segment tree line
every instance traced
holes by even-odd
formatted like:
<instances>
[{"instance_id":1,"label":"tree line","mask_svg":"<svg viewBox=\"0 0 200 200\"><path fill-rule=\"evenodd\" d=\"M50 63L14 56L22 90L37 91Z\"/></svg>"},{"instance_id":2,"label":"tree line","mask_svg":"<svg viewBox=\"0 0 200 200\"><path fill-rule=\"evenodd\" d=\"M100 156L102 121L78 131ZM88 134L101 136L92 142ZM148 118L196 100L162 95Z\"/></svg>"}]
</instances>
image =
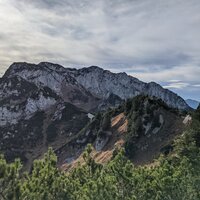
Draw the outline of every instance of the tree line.
<instances>
[{"instance_id":1,"label":"tree line","mask_svg":"<svg viewBox=\"0 0 200 200\"><path fill-rule=\"evenodd\" d=\"M174 150L167 156L162 155L151 165L136 167L133 164L127 157L123 149L114 151L113 157L110 162L104 165L95 162L91 155L92 149L92 145L88 145L83 155L85 161L85 165L81 165L69 172L61 171L57 166L57 159L51 147L45 155L43 159L34 161L32 172L28 173L21 173L22 166L19 159L12 163L7 163L3 156L0 157L0 199L3 200L123 200L200 200L200 108L193 113L193 118L192 123L186 131L174 141Z\"/></svg>"}]
</instances>

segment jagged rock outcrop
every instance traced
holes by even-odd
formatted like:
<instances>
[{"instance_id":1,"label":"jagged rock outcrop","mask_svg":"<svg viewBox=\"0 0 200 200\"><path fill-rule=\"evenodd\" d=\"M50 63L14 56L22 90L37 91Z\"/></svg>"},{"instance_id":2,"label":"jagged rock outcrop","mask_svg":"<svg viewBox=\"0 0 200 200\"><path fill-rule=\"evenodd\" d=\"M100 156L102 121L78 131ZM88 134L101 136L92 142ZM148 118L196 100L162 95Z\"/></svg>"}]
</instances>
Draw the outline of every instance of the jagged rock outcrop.
<instances>
[{"instance_id":1,"label":"jagged rock outcrop","mask_svg":"<svg viewBox=\"0 0 200 200\"><path fill-rule=\"evenodd\" d=\"M142 94L153 96L160 98L170 107L181 109L189 109L189 107L182 98L170 91L162 88L161 86L155 83L145 83L133 77L129 76L125 73L114 73L94 66L89 68L75 69L65 68L60 65L45 62L37 64L21 63L13 63L0 80L0 151L3 152L8 160L18 157L30 164L33 159L37 158L47 150L48 145L52 145L54 149L59 149L69 143L90 120L92 115L88 113L106 109L109 107L115 107L127 99ZM82 138L79 142L90 141L91 138Z\"/></svg>"},{"instance_id":2,"label":"jagged rock outcrop","mask_svg":"<svg viewBox=\"0 0 200 200\"><path fill-rule=\"evenodd\" d=\"M0 126L7 126L13 124L15 124L22 119L29 119L32 115L33 114L38 111L43 111L54 105L59 101L60 97L49 88L47 87L38 87L34 84L31 83L27 81L21 77L16 75L14 75L9 78L3 77L0 82Z\"/></svg>"},{"instance_id":3,"label":"jagged rock outcrop","mask_svg":"<svg viewBox=\"0 0 200 200\"><path fill-rule=\"evenodd\" d=\"M93 108L97 105L98 99L96 98L89 92L71 76L65 68L59 65L45 62L42 62L38 64L38 65L26 63L13 63L10 67L6 72L4 76L5 80L7 77L7 79L17 75L18 76L24 79L29 82L34 84L38 87L47 87L51 89L53 91L65 101L73 104L79 107L84 109L89 110Z\"/></svg>"},{"instance_id":4,"label":"jagged rock outcrop","mask_svg":"<svg viewBox=\"0 0 200 200\"><path fill-rule=\"evenodd\" d=\"M48 145L58 148L73 137L87 124L89 120L87 109L91 109L93 104L99 100L94 97L79 84L76 81L73 77L67 75L63 76L56 71L56 66L55 66L55 71L50 69L40 69L41 65L45 67L43 64L37 65L18 63L12 65L2 78L0 80L0 152L4 153L6 159L10 161L17 157L20 157L22 161L26 162L29 168L32 160L43 154L47 149ZM62 68L59 68L60 72ZM89 108L86 106L92 106Z\"/></svg>"},{"instance_id":5,"label":"jagged rock outcrop","mask_svg":"<svg viewBox=\"0 0 200 200\"><path fill-rule=\"evenodd\" d=\"M173 147L171 143L176 136L182 133L182 132L189 122L190 121L184 122L188 117L182 113L175 109L170 108L162 101L155 98L150 98L147 96L140 95L131 99L130 99L118 107L119 108L110 109L95 116L85 128L69 143L65 145L57 151L57 153L59 160L59 164L62 165L64 169L70 169L77 166L79 162L84 162L82 158L84 149L88 143L92 144L94 148L92 154L96 162L104 163L112 159L113 153L116 150L124 147L127 156L136 164L146 164L151 162L161 153L167 154Z\"/></svg>"},{"instance_id":6,"label":"jagged rock outcrop","mask_svg":"<svg viewBox=\"0 0 200 200\"><path fill-rule=\"evenodd\" d=\"M37 65L33 64L23 63L13 63L3 77L9 77L14 75L14 74L19 76L30 82L34 83L38 86L47 86L59 95L65 100L78 106L87 108L91 109L100 104L111 97L115 96L118 100L117 104L119 105L119 99L125 100L126 99L131 98L140 94L146 94L144 95L154 96L161 99L169 106L175 108L186 110L190 108L184 100L179 96L173 92L167 89L162 88L159 84L153 82L145 83L135 78L124 73L113 73L107 70L94 66L86 68L78 69L65 68L60 65L50 63L46 62L42 62ZM98 101L94 96L102 100L103 101ZM115 100L113 106L116 102Z\"/></svg>"},{"instance_id":7,"label":"jagged rock outcrop","mask_svg":"<svg viewBox=\"0 0 200 200\"><path fill-rule=\"evenodd\" d=\"M79 70L73 69L68 70L75 79L88 90L93 94L101 98L106 99L112 94L116 95L122 99L126 99L131 98L140 94L146 94L144 95L154 96L161 99L169 106L174 108L183 109L190 109L186 102L179 96L171 91L167 89L162 88L159 84L153 82L145 83L135 78L124 73L113 73L95 66L92 67L80 69Z\"/></svg>"}]
</instances>

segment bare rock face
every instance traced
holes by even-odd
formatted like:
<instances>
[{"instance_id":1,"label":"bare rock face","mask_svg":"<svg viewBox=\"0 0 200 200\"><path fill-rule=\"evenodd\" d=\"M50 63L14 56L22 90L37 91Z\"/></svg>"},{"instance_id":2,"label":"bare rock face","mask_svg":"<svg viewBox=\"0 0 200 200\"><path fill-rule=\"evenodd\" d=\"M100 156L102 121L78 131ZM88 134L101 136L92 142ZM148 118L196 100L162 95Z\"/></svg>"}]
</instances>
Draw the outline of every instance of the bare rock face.
<instances>
[{"instance_id":1,"label":"bare rock face","mask_svg":"<svg viewBox=\"0 0 200 200\"><path fill-rule=\"evenodd\" d=\"M88 122L89 120L87 109L89 110L91 105L97 101L97 99L84 89L81 85L77 83L75 79L69 75L63 75L62 71L62 67L54 66L46 67L46 63L35 65L24 63L14 63L0 80L0 151L5 154L6 159L10 161L17 157L19 157L30 166L32 158L36 158L47 150L48 145L58 148L64 143L79 132Z\"/></svg>"},{"instance_id":2,"label":"bare rock face","mask_svg":"<svg viewBox=\"0 0 200 200\"><path fill-rule=\"evenodd\" d=\"M147 96L140 95L129 100L117 108L111 109L97 114L79 134L69 143L60 148L58 155L59 164L64 166L62 167L66 169L73 168L79 162L81 162L82 154L87 144L89 143L93 145L94 149L92 153L93 157L97 162L104 163L111 159L114 151L119 148L124 147L127 155L134 161L134 164L146 164L152 162L161 152L166 153L171 151L170 148L173 149L171 143L178 134L181 134L185 127L185 119L190 118L186 117L183 122L184 114L176 109L170 108L162 101L161 101L156 98L150 98Z\"/></svg>"},{"instance_id":3,"label":"bare rock face","mask_svg":"<svg viewBox=\"0 0 200 200\"><path fill-rule=\"evenodd\" d=\"M154 96L163 100L169 107L176 108L182 110L187 110L191 109L185 101L179 96L173 92L167 89L162 88L160 85L154 82L151 82L147 84L144 89L144 94L148 95L149 96Z\"/></svg>"},{"instance_id":4,"label":"bare rock face","mask_svg":"<svg viewBox=\"0 0 200 200\"><path fill-rule=\"evenodd\" d=\"M121 99L125 99L130 98L139 94L142 89L144 88L145 84L137 79L129 76L125 73L120 73L116 74L106 70L104 70L98 67L92 66L92 67L80 69L81 70L68 70L71 71L71 75L82 85L88 90L92 93L96 95L101 98L107 98L112 94L119 96Z\"/></svg>"},{"instance_id":5,"label":"bare rock face","mask_svg":"<svg viewBox=\"0 0 200 200\"><path fill-rule=\"evenodd\" d=\"M184 110L190 109L182 98L170 91L162 88L161 86L155 83L145 83L133 77L129 76L125 73L120 73L116 74L98 67L93 67L78 69L65 68L60 65L45 62L37 64L21 63L13 63L0 80L0 151L4 153L9 160L19 157L30 164L33 158L37 158L45 152L49 144L55 148L53 149L58 149L70 142L72 138L76 136L83 127L91 120L88 113L94 113L99 110L104 110L110 107L114 107L121 104L124 100L143 94L162 99L168 106ZM86 141L84 137L82 141Z\"/></svg>"},{"instance_id":6,"label":"bare rock face","mask_svg":"<svg viewBox=\"0 0 200 200\"><path fill-rule=\"evenodd\" d=\"M6 75L3 76L8 78L14 76L12 75L16 75L34 84L38 87L47 87L49 88L53 91L65 101L73 104L79 107L84 109L89 110L93 108L97 105L98 99L96 98L81 85L69 74L65 68L59 65L46 62L42 62L37 65L33 64L23 63L16 63L12 64L5 74Z\"/></svg>"},{"instance_id":7,"label":"bare rock face","mask_svg":"<svg viewBox=\"0 0 200 200\"><path fill-rule=\"evenodd\" d=\"M25 80L19 76L16 75L9 78L5 78L1 79L0 84L0 126L7 126L13 124L15 124L22 119L30 119L30 118L35 112L39 111L43 111L56 104L56 102L60 99L58 95L51 90L50 88L44 87L39 88L36 85L29 82Z\"/></svg>"},{"instance_id":8,"label":"bare rock face","mask_svg":"<svg viewBox=\"0 0 200 200\"><path fill-rule=\"evenodd\" d=\"M98 67L92 66L92 67L80 69L79 70L73 69L67 69L70 73L77 81L79 83L83 86L89 91L100 98L107 99L111 94L117 96L123 100L136 96L140 94L148 95L151 97L156 97L161 99L170 107L179 109L184 110L190 109L186 102L179 96L171 91L163 88L158 84L153 82L145 83L135 78L124 73L113 73L109 71L102 69Z\"/></svg>"},{"instance_id":9,"label":"bare rock face","mask_svg":"<svg viewBox=\"0 0 200 200\"><path fill-rule=\"evenodd\" d=\"M163 88L158 84L153 82L145 83L135 78L124 73L113 73L107 70L94 66L88 67L89 68L75 69L65 68L59 65L45 62L37 64L39 65L24 63L16 63L12 64L4 76L5 77L11 77L15 75L19 76L29 82L34 83L38 87L45 86L49 88L66 101L76 105L83 108L91 109L103 103L107 100L109 100L115 96L115 101L114 99L113 106L119 103L119 99L124 100L142 94L162 99L168 106L179 109L186 110L190 108L187 104L181 97L169 90ZM98 102L98 98L100 99Z\"/></svg>"}]
</instances>

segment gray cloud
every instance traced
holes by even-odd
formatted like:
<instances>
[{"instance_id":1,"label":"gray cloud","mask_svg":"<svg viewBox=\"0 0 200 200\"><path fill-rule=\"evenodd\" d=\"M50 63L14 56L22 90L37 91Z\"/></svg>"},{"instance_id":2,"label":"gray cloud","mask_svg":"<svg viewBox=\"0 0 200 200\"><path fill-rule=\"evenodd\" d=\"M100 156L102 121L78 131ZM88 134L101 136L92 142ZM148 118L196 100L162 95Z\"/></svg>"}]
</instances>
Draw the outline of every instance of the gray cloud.
<instances>
[{"instance_id":1,"label":"gray cloud","mask_svg":"<svg viewBox=\"0 0 200 200\"><path fill-rule=\"evenodd\" d=\"M170 0L166 1L160 0L95 0L93 1L85 0L3 0L0 3L0 49L0 71L1 75L9 65L15 61L39 62L43 60L53 62L57 62L66 66L78 66L99 65L117 72L120 71L125 71L145 81L155 80L161 83L170 79L181 79L182 82L198 81L200 70L200 28L199 24L200 18L200 4L199 0Z\"/></svg>"}]
</instances>

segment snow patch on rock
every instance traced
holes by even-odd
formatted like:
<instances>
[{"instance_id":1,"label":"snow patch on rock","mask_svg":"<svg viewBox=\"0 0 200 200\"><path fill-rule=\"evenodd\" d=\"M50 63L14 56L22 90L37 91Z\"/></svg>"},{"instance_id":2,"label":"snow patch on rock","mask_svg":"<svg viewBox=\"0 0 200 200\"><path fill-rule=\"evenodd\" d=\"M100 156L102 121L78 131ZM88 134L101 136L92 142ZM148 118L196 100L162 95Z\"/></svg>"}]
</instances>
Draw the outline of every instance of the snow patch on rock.
<instances>
[{"instance_id":1,"label":"snow patch on rock","mask_svg":"<svg viewBox=\"0 0 200 200\"><path fill-rule=\"evenodd\" d=\"M193 118L189 115L188 115L184 118L183 123L184 124L185 124L189 123L192 119Z\"/></svg>"},{"instance_id":2,"label":"snow patch on rock","mask_svg":"<svg viewBox=\"0 0 200 200\"><path fill-rule=\"evenodd\" d=\"M94 115L90 113L87 114L88 118L92 120L94 117Z\"/></svg>"}]
</instances>

